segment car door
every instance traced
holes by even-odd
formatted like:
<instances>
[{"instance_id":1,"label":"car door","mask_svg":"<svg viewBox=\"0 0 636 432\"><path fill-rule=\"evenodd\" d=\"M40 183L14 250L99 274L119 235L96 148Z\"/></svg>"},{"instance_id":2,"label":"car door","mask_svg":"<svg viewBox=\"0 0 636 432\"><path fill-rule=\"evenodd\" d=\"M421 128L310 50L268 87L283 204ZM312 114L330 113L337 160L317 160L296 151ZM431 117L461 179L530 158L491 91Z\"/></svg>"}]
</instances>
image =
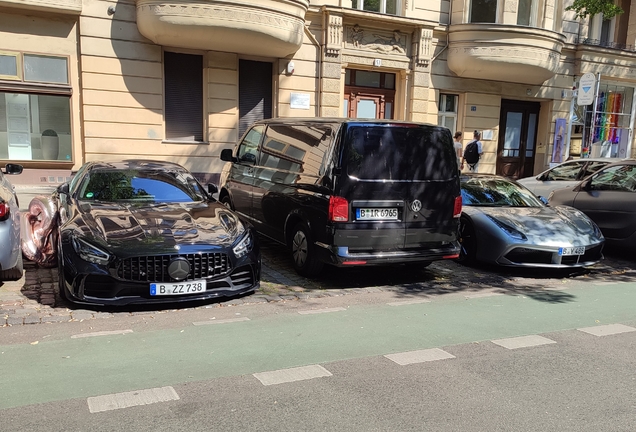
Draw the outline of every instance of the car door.
<instances>
[{"instance_id":1,"label":"car door","mask_svg":"<svg viewBox=\"0 0 636 432\"><path fill-rule=\"evenodd\" d=\"M233 205L236 212L245 218L252 219L252 200L254 180L254 168L257 162L258 156L258 147L262 138L265 127L264 125L256 125L249 130L244 136L236 151L236 162L232 163L228 177L227 186L230 191Z\"/></svg>"},{"instance_id":2,"label":"car door","mask_svg":"<svg viewBox=\"0 0 636 432\"><path fill-rule=\"evenodd\" d=\"M636 165L626 164L624 165L613 165L605 168L596 173L590 180L588 185L576 195L573 205L591 218L599 227L605 236L610 239L624 239L636 231Z\"/></svg>"}]
</instances>

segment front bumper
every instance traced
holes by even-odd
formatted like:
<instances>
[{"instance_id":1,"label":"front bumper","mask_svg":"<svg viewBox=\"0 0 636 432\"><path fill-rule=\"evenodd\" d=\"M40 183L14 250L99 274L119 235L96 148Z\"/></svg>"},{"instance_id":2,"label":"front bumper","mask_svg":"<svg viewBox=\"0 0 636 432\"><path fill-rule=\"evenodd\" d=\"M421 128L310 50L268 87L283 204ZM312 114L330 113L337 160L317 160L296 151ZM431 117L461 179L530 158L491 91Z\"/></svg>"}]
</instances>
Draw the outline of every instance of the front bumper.
<instances>
[{"instance_id":1,"label":"front bumper","mask_svg":"<svg viewBox=\"0 0 636 432\"><path fill-rule=\"evenodd\" d=\"M501 254L497 260L497 264L504 266L525 267L530 268L534 267L547 268L570 268L585 267L593 265L599 262L603 257L602 253L604 242L585 246L585 253L582 255L575 255L563 256L559 255L559 248L554 247L523 245L514 245Z\"/></svg>"}]
</instances>

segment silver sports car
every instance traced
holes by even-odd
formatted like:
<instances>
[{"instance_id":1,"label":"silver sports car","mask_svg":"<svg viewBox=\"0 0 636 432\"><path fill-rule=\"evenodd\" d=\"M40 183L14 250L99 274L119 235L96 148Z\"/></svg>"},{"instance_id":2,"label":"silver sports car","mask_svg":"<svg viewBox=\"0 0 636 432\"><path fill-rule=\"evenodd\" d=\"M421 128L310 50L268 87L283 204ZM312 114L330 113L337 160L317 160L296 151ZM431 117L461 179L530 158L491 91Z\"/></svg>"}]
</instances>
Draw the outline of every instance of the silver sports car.
<instances>
[{"instance_id":1,"label":"silver sports car","mask_svg":"<svg viewBox=\"0 0 636 432\"><path fill-rule=\"evenodd\" d=\"M561 268L590 266L602 259L602 250L604 243L604 238L596 224L580 211L568 206L548 207L527 189L517 183L498 176L477 174L462 176L461 187L463 206L460 222L460 235L461 249L459 261L468 264L479 261L506 266Z\"/></svg>"}]
</instances>

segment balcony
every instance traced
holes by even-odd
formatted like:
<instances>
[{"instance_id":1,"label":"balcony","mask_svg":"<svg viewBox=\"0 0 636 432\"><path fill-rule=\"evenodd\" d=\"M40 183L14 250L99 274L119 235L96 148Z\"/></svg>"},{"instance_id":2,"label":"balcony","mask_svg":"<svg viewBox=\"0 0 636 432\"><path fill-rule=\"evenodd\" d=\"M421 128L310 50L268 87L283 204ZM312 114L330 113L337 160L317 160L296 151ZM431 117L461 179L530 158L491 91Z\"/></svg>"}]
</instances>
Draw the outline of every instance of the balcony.
<instances>
[{"instance_id":1,"label":"balcony","mask_svg":"<svg viewBox=\"0 0 636 432\"><path fill-rule=\"evenodd\" d=\"M63 14L80 15L82 8L82 0L0 0L0 8L6 8L37 11L51 13L59 13Z\"/></svg>"},{"instance_id":2,"label":"balcony","mask_svg":"<svg viewBox=\"0 0 636 432\"><path fill-rule=\"evenodd\" d=\"M265 0L257 2L249 2L237 0L222 1L158 0L137 0L137 25L142 35L160 45L182 48L230 52L247 55L254 55L274 57L285 57L296 52L303 42L304 19L308 6L308 0Z\"/></svg>"},{"instance_id":3,"label":"balcony","mask_svg":"<svg viewBox=\"0 0 636 432\"><path fill-rule=\"evenodd\" d=\"M519 83L531 85L539 85L554 76L559 66L561 53L566 37L559 33L539 28L511 25L487 24L461 24L450 26L449 33L448 67L460 77Z\"/></svg>"}]
</instances>

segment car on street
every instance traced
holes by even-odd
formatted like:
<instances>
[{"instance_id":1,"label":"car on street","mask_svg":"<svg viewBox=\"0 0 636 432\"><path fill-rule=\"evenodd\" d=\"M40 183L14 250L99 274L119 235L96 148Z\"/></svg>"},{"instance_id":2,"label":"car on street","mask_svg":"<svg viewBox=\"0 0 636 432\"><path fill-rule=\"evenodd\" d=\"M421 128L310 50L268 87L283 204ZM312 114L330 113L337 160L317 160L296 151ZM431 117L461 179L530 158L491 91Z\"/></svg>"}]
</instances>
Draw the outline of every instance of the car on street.
<instances>
[{"instance_id":1,"label":"car on street","mask_svg":"<svg viewBox=\"0 0 636 432\"><path fill-rule=\"evenodd\" d=\"M21 249L20 213L18 199L12 186L7 177L9 175L14 175L21 174L23 170L22 165L16 164L6 164L5 168L0 171L0 281L21 279L23 272L23 259Z\"/></svg>"},{"instance_id":2,"label":"car on street","mask_svg":"<svg viewBox=\"0 0 636 432\"><path fill-rule=\"evenodd\" d=\"M560 188L569 187L573 187L586 177L592 174L603 167L618 160L607 158L588 158L584 159L577 159L564 162L535 176L520 179L516 181L524 186L536 195L547 198L552 191Z\"/></svg>"},{"instance_id":3,"label":"car on street","mask_svg":"<svg viewBox=\"0 0 636 432\"><path fill-rule=\"evenodd\" d=\"M252 223L258 232L289 248L295 271L304 276L317 276L325 263L337 266L360 266L401 263L425 266L436 260L457 258L459 251L457 236L461 202L457 161L450 131L445 127L411 122L345 119L341 118L297 119L284 118L259 121L249 129L234 150L222 150L221 159L228 162L222 172L219 199Z\"/></svg>"},{"instance_id":4,"label":"car on street","mask_svg":"<svg viewBox=\"0 0 636 432\"><path fill-rule=\"evenodd\" d=\"M584 213L597 224L603 233L608 244L631 249L636 249L636 159L627 159L608 165L582 181L574 187L556 190L549 197L550 206L566 205L574 207Z\"/></svg>"},{"instance_id":5,"label":"car on street","mask_svg":"<svg viewBox=\"0 0 636 432\"><path fill-rule=\"evenodd\" d=\"M261 264L260 250L255 233L228 208L211 197L217 187L209 184L207 190L183 167L174 163L144 160L129 160L120 162L89 162L82 166L70 182L61 184L50 199L33 199L29 207L30 217L35 220L59 220L58 225L50 229L42 226L30 233L36 243L55 245L58 267L60 296L73 302L114 306L145 303L172 303L251 293L259 287ZM50 232L49 240L37 239L38 233ZM57 211L59 216L46 215L50 210Z\"/></svg>"},{"instance_id":6,"label":"car on street","mask_svg":"<svg viewBox=\"0 0 636 432\"><path fill-rule=\"evenodd\" d=\"M568 206L548 207L527 189L515 182L499 176L484 174L462 175L461 184L463 208L460 220L460 236L461 250L458 262L472 264L477 261L505 266L560 268L589 266L601 260L604 238L596 224L580 211Z\"/></svg>"}]
</instances>

